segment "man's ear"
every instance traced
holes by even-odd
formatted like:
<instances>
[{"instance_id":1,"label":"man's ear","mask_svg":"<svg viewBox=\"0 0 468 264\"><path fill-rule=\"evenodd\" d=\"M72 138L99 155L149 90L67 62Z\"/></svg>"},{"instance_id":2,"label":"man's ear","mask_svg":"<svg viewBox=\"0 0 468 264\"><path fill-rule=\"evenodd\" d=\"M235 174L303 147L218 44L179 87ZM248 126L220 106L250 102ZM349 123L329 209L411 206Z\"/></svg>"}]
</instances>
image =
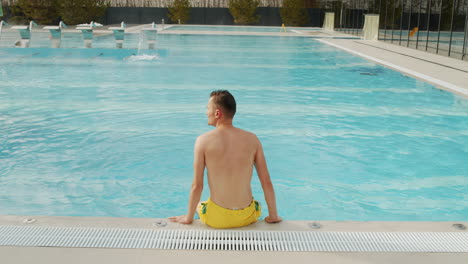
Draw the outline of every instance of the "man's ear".
<instances>
[{"instance_id":1,"label":"man's ear","mask_svg":"<svg viewBox=\"0 0 468 264\"><path fill-rule=\"evenodd\" d=\"M218 109L216 109L215 112L215 117L217 118L221 118L222 112Z\"/></svg>"}]
</instances>

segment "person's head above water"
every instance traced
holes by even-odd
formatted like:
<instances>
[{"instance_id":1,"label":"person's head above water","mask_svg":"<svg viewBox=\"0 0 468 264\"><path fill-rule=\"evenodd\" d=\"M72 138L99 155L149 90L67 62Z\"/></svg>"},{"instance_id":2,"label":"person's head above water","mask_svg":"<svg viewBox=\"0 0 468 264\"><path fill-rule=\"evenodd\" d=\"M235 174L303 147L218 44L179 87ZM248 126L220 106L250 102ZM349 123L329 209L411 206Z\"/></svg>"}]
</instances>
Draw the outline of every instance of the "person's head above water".
<instances>
[{"instance_id":1,"label":"person's head above water","mask_svg":"<svg viewBox=\"0 0 468 264\"><path fill-rule=\"evenodd\" d=\"M230 92L226 90L217 90L212 92L211 92L207 107L208 125L216 126L220 122L224 123L226 121L231 122L235 114L236 110L236 102L234 98Z\"/></svg>"}]
</instances>

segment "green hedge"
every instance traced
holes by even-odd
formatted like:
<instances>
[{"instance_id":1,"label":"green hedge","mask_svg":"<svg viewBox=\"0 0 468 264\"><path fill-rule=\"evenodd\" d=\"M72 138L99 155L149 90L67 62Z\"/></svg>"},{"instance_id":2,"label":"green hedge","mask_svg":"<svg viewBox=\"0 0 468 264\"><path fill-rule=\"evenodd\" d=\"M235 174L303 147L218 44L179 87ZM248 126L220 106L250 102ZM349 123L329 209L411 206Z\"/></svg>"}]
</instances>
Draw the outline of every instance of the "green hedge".
<instances>
[{"instance_id":1,"label":"green hedge","mask_svg":"<svg viewBox=\"0 0 468 264\"><path fill-rule=\"evenodd\" d=\"M55 24L62 20L67 24L73 25L83 23L87 23L101 19L104 15L107 7L106 0L18 0L17 4L11 7L11 15L10 22L20 24L27 23L30 19L40 24Z\"/></svg>"},{"instance_id":2,"label":"green hedge","mask_svg":"<svg viewBox=\"0 0 468 264\"><path fill-rule=\"evenodd\" d=\"M65 23L73 25L83 23L87 23L98 20L103 17L108 6L105 0L59 0L59 13L62 19Z\"/></svg>"},{"instance_id":3,"label":"green hedge","mask_svg":"<svg viewBox=\"0 0 468 264\"><path fill-rule=\"evenodd\" d=\"M234 19L234 23L244 25L246 25L258 23L260 17L256 13L257 9L259 5L259 0L229 0L229 8L230 12Z\"/></svg>"},{"instance_id":4,"label":"green hedge","mask_svg":"<svg viewBox=\"0 0 468 264\"><path fill-rule=\"evenodd\" d=\"M280 13L283 24L287 26L302 26L308 24L310 21L310 17L305 6L305 0L284 0L283 5L284 6L280 9Z\"/></svg>"},{"instance_id":5,"label":"green hedge","mask_svg":"<svg viewBox=\"0 0 468 264\"><path fill-rule=\"evenodd\" d=\"M169 13L168 15L170 19L173 23L178 23L179 19L182 24L185 24L190 18L190 10L191 6L189 0L174 0L174 3L168 9Z\"/></svg>"}]
</instances>

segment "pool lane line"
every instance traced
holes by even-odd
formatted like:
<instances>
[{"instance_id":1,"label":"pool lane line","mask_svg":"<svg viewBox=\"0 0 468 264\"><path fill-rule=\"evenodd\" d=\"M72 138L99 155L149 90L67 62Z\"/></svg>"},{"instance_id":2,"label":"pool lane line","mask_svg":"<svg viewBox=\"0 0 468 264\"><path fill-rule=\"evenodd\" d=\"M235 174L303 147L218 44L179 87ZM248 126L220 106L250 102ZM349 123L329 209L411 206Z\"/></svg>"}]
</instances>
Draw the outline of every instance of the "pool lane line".
<instances>
[{"instance_id":1,"label":"pool lane line","mask_svg":"<svg viewBox=\"0 0 468 264\"><path fill-rule=\"evenodd\" d=\"M446 90L458 93L468 98L468 90L447 82L440 80L418 72L394 64L362 53L330 42L322 39L318 39L316 40L325 44L329 45L355 55L369 60L388 67L403 73L405 73L426 81L430 83L438 85L438 86L446 88Z\"/></svg>"}]
</instances>

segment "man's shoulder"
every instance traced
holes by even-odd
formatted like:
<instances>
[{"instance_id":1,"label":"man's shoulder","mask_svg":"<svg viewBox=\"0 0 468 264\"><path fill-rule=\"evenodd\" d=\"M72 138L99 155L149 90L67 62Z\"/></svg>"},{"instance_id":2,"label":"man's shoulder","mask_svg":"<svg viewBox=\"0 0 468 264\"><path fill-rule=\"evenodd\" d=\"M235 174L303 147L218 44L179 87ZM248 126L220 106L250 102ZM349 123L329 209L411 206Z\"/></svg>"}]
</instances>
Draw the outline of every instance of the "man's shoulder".
<instances>
[{"instance_id":1,"label":"man's shoulder","mask_svg":"<svg viewBox=\"0 0 468 264\"><path fill-rule=\"evenodd\" d=\"M253 141L257 141L258 139L255 133L245 130L238 128L237 128L240 134L241 133L244 137L248 137L247 138Z\"/></svg>"},{"instance_id":2,"label":"man's shoulder","mask_svg":"<svg viewBox=\"0 0 468 264\"><path fill-rule=\"evenodd\" d=\"M242 133L246 133L244 134L249 135L253 137L256 137L255 133L242 129L238 128L240 132L241 131Z\"/></svg>"},{"instance_id":3,"label":"man's shoulder","mask_svg":"<svg viewBox=\"0 0 468 264\"><path fill-rule=\"evenodd\" d=\"M204 141L209 138L212 137L215 131L213 130L211 131L209 131L200 135L197 137L197 141Z\"/></svg>"},{"instance_id":4,"label":"man's shoulder","mask_svg":"<svg viewBox=\"0 0 468 264\"><path fill-rule=\"evenodd\" d=\"M209 142L210 142L217 138L216 134L216 130L212 130L198 136L196 140L197 144L202 145L204 145L208 143Z\"/></svg>"}]
</instances>

